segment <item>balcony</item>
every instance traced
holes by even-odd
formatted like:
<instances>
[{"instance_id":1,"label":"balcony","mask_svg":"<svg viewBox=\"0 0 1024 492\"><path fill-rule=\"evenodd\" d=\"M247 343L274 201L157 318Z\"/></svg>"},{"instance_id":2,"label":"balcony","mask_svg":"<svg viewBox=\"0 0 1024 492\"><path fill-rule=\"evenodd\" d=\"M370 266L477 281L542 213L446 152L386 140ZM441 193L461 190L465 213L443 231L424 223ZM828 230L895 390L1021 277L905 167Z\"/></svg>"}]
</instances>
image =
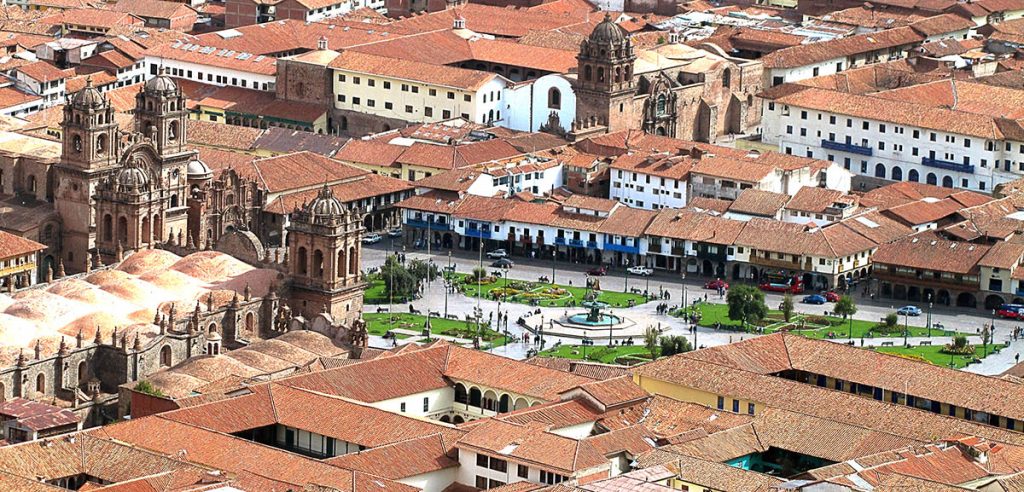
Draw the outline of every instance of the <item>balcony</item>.
<instances>
[{"instance_id":1,"label":"balcony","mask_svg":"<svg viewBox=\"0 0 1024 492\"><path fill-rule=\"evenodd\" d=\"M558 245L566 245L567 243L566 238L564 237L556 237L555 240L555 244Z\"/></svg>"},{"instance_id":2,"label":"balcony","mask_svg":"<svg viewBox=\"0 0 1024 492\"><path fill-rule=\"evenodd\" d=\"M635 246L630 246L619 244L609 243L605 243L602 250L609 251L615 251L624 253L635 254L639 254L639 248ZM657 253L660 252L660 246L659 244L657 251L655 251L649 247L649 251Z\"/></svg>"},{"instance_id":3,"label":"balcony","mask_svg":"<svg viewBox=\"0 0 1024 492\"><path fill-rule=\"evenodd\" d=\"M430 221L418 219L405 219L405 226L427 229L428 228L433 231L437 231L441 232L450 230L449 224L435 221Z\"/></svg>"},{"instance_id":4,"label":"balcony","mask_svg":"<svg viewBox=\"0 0 1024 492\"><path fill-rule=\"evenodd\" d=\"M821 142L821 147L827 149L851 153L868 156L873 156L873 149L869 147L857 145L850 143L846 143L823 139Z\"/></svg>"},{"instance_id":5,"label":"balcony","mask_svg":"<svg viewBox=\"0 0 1024 492\"><path fill-rule=\"evenodd\" d=\"M924 166L965 173L974 173L974 165L964 164L949 161L941 160L929 157L925 157L921 159Z\"/></svg>"},{"instance_id":6,"label":"balcony","mask_svg":"<svg viewBox=\"0 0 1024 492\"><path fill-rule=\"evenodd\" d=\"M571 246L578 247L583 247L584 245L584 241L579 239L569 239L567 243Z\"/></svg>"},{"instance_id":7,"label":"balcony","mask_svg":"<svg viewBox=\"0 0 1024 492\"><path fill-rule=\"evenodd\" d=\"M474 237L484 239L491 239L491 234L490 230L479 228L466 228L464 235L468 237Z\"/></svg>"},{"instance_id":8,"label":"balcony","mask_svg":"<svg viewBox=\"0 0 1024 492\"><path fill-rule=\"evenodd\" d=\"M648 250L649 253L658 254L662 253L662 247L660 243L656 240L649 241ZM604 249L614 251L623 251L619 247L627 248L627 246L618 245L609 243L606 243Z\"/></svg>"},{"instance_id":9,"label":"balcony","mask_svg":"<svg viewBox=\"0 0 1024 492\"><path fill-rule=\"evenodd\" d=\"M784 260L781 260L773 258L767 258L759 255L757 256L751 256L749 263L765 267L776 268L787 270L801 270L801 264L799 261L795 262L788 259Z\"/></svg>"},{"instance_id":10,"label":"balcony","mask_svg":"<svg viewBox=\"0 0 1024 492\"><path fill-rule=\"evenodd\" d=\"M586 247L588 248L595 249L599 246L598 245L596 241L587 241L586 243Z\"/></svg>"}]
</instances>

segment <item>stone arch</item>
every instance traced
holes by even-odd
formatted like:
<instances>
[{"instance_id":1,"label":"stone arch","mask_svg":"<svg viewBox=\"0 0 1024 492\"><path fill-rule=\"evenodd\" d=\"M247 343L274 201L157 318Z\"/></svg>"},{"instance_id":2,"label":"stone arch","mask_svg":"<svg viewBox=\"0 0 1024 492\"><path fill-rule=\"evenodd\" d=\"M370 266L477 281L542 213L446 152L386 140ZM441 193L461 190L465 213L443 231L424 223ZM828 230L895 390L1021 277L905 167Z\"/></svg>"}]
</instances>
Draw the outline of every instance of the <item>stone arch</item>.
<instances>
[{"instance_id":1,"label":"stone arch","mask_svg":"<svg viewBox=\"0 0 1024 492\"><path fill-rule=\"evenodd\" d=\"M73 146L73 150L77 153L81 153L82 149L82 137L79 135L74 135L72 139Z\"/></svg>"},{"instance_id":2,"label":"stone arch","mask_svg":"<svg viewBox=\"0 0 1024 492\"><path fill-rule=\"evenodd\" d=\"M152 222L153 226L153 235L156 240L162 240L163 238L162 220L159 214L154 214Z\"/></svg>"},{"instance_id":3,"label":"stone arch","mask_svg":"<svg viewBox=\"0 0 1024 492\"><path fill-rule=\"evenodd\" d=\"M441 416L439 420L442 422L446 423L450 423L450 419L451 420L448 415L443 415L445 416Z\"/></svg>"},{"instance_id":4,"label":"stone arch","mask_svg":"<svg viewBox=\"0 0 1024 492\"><path fill-rule=\"evenodd\" d=\"M908 173L908 181L913 182L919 182L920 178L919 176L919 172L917 170L911 169Z\"/></svg>"},{"instance_id":5,"label":"stone arch","mask_svg":"<svg viewBox=\"0 0 1024 492\"><path fill-rule=\"evenodd\" d=\"M469 401L469 397L467 389L462 383L456 383L454 389L454 402L459 403L467 404Z\"/></svg>"},{"instance_id":6,"label":"stone arch","mask_svg":"<svg viewBox=\"0 0 1024 492\"><path fill-rule=\"evenodd\" d=\"M113 241L113 220L111 214L104 214L101 225L102 232L102 236L105 241Z\"/></svg>"},{"instance_id":7,"label":"stone arch","mask_svg":"<svg viewBox=\"0 0 1024 492\"><path fill-rule=\"evenodd\" d=\"M296 261L297 268L297 272L302 275L308 274L308 262L307 258L308 254L305 247L299 247L298 249Z\"/></svg>"},{"instance_id":8,"label":"stone arch","mask_svg":"<svg viewBox=\"0 0 1024 492\"><path fill-rule=\"evenodd\" d=\"M179 133L179 125L177 121L171 121L168 128L168 140L177 140Z\"/></svg>"},{"instance_id":9,"label":"stone arch","mask_svg":"<svg viewBox=\"0 0 1024 492\"><path fill-rule=\"evenodd\" d=\"M345 253L344 249L340 249L337 254L337 271L336 276L339 278L343 278L347 273L347 265L346 260Z\"/></svg>"},{"instance_id":10,"label":"stone arch","mask_svg":"<svg viewBox=\"0 0 1024 492\"><path fill-rule=\"evenodd\" d=\"M597 82L604 82L606 77L604 67L598 67L596 72L597 76Z\"/></svg>"},{"instance_id":11,"label":"stone arch","mask_svg":"<svg viewBox=\"0 0 1024 492\"><path fill-rule=\"evenodd\" d=\"M943 187L952 188L954 185L953 178L949 176L944 176L942 180L942 185Z\"/></svg>"},{"instance_id":12,"label":"stone arch","mask_svg":"<svg viewBox=\"0 0 1024 492\"><path fill-rule=\"evenodd\" d=\"M358 257L355 246L351 246L349 249L348 256L349 265L348 270L348 274L358 276L359 272Z\"/></svg>"},{"instance_id":13,"label":"stone arch","mask_svg":"<svg viewBox=\"0 0 1024 492\"><path fill-rule=\"evenodd\" d=\"M87 381L88 372L87 369L87 362L83 360L79 362L77 369L77 374L78 384L81 388Z\"/></svg>"},{"instance_id":14,"label":"stone arch","mask_svg":"<svg viewBox=\"0 0 1024 492\"><path fill-rule=\"evenodd\" d=\"M6 389L4 383L0 382L0 402L2 402L6 400Z\"/></svg>"},{"instance_id":15,"label":"stone arch","mask_svg":"<svg viewBox=\"0 0 1024 492\"><path fill-rule=\"evenodd\" d=\"M248 332L255 332L255 314L252 312L247 312L245 319L245 330Z\"/></svg>"},{"instance_id":16,"label":"stone arch","mask_svg":"<svg viewBox=\"0 0 1024 492\"><path fill-rule=\"evenodd\" d=\"M886 176L886 170L885 166L881 163L877 163L875 167L875 177L881 178L885 178Z\"/></svg>"},{"instance_id":17,"label":"stone arch","mask_svg":"<svg viewBox=\"0 0 1024 492\"><path fill-rule=\"evenodd\" d=\"M143 242L148 242L150 237L151 231L151 222L149 217L145 216L142 220L142 227L141 234Z\"/></svg>"},{"instance_id":18,"label":"stone arch","mask_svg":"<svg viewBox=\"0 0 1024 492\"><path fill-rule=\"evenodd\" d=\"M512 407L512 401L510 395L506 394L502 394L498 401L498 406L497 411L500 413L506 413L510 411Z\"/></svg>"},{"instance_id":19,"label":"stone arch","mask_svg":"<svg viewBox=\"0 0 1024 492\"><path fill-rule=\"evenodd\" d=\"M482 393L480 389L474 386L469 389L469 406L481 407Z\"/></svg>"},{"instance_id":20,"label":"stone arch","mask_svg":"<svg viewBox=\"0 0 1024 492\"><path fill-rule=\"evenodd\" d=\"M977 300L974 294L968 292L964 292L957 295L956 300L956 307L964 307L975 308L977 305Z\"/></svg>"},{"instance_id":21,"label":"stone arch","mask_svg":"<svg viewBox=\"0 0 1024 492\"><path fill-rule=\"evenodd\" d=\"M324 257L323 253L320 249L316 249L313 253L312 260L313 276L317 278L323 278L324 274Z\"/></svg>"},{"instance_id":22,"label":"stone arch","mask_svg":"<svg viewBox=\"0 0 1024 492\"><path fill-rule=\"evenodd\" d=\"M483 393L481 408L490 409L488 410L497 411L498 397L496 392L492 390L488 390Z\"/></svg>"},{"instance_id":23,"label":"stone arch","mask_svg":"<svg viewBox=\"0 0 1024 492\"><path fill-rule=\"evenodd\" d=\"M452 423L458 425L456 424L461 424L465 422L465 419L461 416L456 415L452 420Z\"/></svg>"},{"instance_id":24,"label":"stone arch","mask_svg":"<svg viewBox=\"0 0 1024 492\"><path fill-rule=\"evenodd\" d=\"M211 322L208 326L207 330L207 334L210 335L214 334L217 330L217 326L216 322Z\"/></svg>"},{"instance_id":25,"label":"stone arch","mask_svg":"<svg viewBox=\"0 0 1024 492\"><path fill-rule=\"evenodd\" d=\"M28 178L28 191L34 193L36 192L37 188L37 180L35 175L29 175Z\"/></svg>"},{"instance_id":26,"label":"stone arch","mask_svg":"<svg viewBox=\"0 0 1024 492\"><path fill-rule=\"evenodd\" d=\"M165 345L161 348L160 355L160 367L170 367L173 362L172 350L169 345Z\"/></svg>"},{"instance_id":27,"label":"stone arch","mask_svg":"<svg viewBox=\"0 0 1024 492\"><path fill-rule=\"evenodd\" d=\"M46 394L46 376L42 373L38 373L36 379L36 392L39 394Z\"/></svg>"},{"instance_id":28,"label":"stone arch","mask_svg":"<svg viewBox=\"0 0 1024 492\"><path fill-rule=\"evenodd\" d=\"M938 181L936 175L933 173L928 173L926 176L926 184L933 185L937 185Z\"/></svg>"},{"instance_id":29,"label":"stone arch","mask_svg":"<svg viewBox=\"0 0 1024 492\"><path fill-rule=\"evenodd\" d=\"M250 263L257 262L265 258L267 254L265 248L256 234L249 230L241 230L235 229L227 232L218 239L216 245L216 250L225 253L229 254Z\"/></svg>"},{"instance_id":30,"label":"stone arch","mask_svg":"<svg viewBox=\"0 0 1024 492\"><path fill-rule=\"evenodd\" d=\"M548 107L552 109L560 109L561 105L562 96L560 90L556 87L551 87L548 92Z\"/></svg>"},{"instance_id":31,"label":"stone arch","mask_svg":"<svg viewBox=\"0 0 1024 492\"><path fill-rule=\"evenodd\" d=\"M101 154L105 153L108 146L108 140L106 134L101 134L97 137L96 144L96 149L97 153Z\"/></svg>"},{"instance_id":32,"label":"stone arch","mask_svg":"<svg viewBox=\"0 0 1024 492\"><path fill-rule=\"evenodd\" d=\"M125 216L121 216L118 218L117 231L117 238L119 242L123 243L127 243L128 237L128 221Z\"/></svg>"},{"instance_id":33,"label":"stone arch","mask_svg":"<svg viewBox=\"0 0 1024 492\"><path fill-rule=\"evenodd\" d=\"M513 407L514 410L518 410L530 407L528 401L524 398L520 397L515 400Z\"/></svg>"},{"instance_id":34,"label":"stone arch","mask_svg":"<svg viewBox=\"0 0 1024 492\"><path fill-rule=\"evenodd\" d=\"M891 170L891 179L897 181L902 181L903 176L902 169L898 166L894 166Z\"/></svg>"},{"instance_id":35,"label":"stone arch","mask_svg":"<svg viewBox=\"0 0 1024 492\"><path fill-rule=\"evenodd\" d=\"M996 309L1000 306L1005 303L1004 299L1000 295L990 294L985 297L984 305L986 310L991 310Z\"/></svg>"}]
</instances>

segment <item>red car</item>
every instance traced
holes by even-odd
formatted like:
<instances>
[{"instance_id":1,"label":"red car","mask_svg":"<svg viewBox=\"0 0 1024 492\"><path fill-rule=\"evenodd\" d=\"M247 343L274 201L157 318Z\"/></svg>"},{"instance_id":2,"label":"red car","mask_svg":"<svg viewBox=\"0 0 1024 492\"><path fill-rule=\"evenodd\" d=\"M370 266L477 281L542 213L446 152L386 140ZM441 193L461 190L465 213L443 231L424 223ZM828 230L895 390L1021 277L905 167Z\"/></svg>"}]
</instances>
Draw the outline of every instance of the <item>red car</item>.
<instances>
[{"instance_id":1,"label":"red car","mask_svg":"<svg viewBox=\"0 0 1024 492\"><path fill-rule=\"evenodd\" d=\"M593 268L587 271L587 274L593 276L603 276L607 274L607 270L606 267L602 266L600 267Z\"/></svg>"},{"instance_id":2,"label":"red car","mask_svg":"<svg viewBox=\"0 0 1024 492\"><path fill-rule=\"evenodd\" d=\"M822 294L828 302L838 302L840 298L840 295L832 291L829 291Z\"/></svg>"},{"instance_id":3,"label":"red car","mask_svg":"<svg viewBox=\"0 0 1024 492\"><path fill-rule=\"evenodd\" d=\"M718 289L728 290L730 284L720 279L716 279L716 280L705 283L705 289L720 290Z\"/></svg>"}]
</instances>

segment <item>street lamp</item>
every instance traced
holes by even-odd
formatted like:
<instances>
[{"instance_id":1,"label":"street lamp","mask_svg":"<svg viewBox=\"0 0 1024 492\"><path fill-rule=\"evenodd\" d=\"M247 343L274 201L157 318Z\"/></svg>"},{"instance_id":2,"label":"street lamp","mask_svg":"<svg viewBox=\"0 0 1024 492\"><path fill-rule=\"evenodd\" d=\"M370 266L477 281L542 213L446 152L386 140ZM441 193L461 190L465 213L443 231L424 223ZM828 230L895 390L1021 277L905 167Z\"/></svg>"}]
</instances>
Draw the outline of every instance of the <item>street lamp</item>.
<instances>
[{"instance_id":1,"label":"street lamp","mask_svg":"<svg viewBox=\"0 0 1024 492\"><path fill-rule=\"evenodd\" d=\"M609 324L609 335L608 346L610 347L612 346L613 332L613 326L614 318L611 314L611 309L609 308L608 318Z\"/></svg>"},{"instance_id":2,"label":"street lamp","mask_svg":"<svg viewBox=\"0 0 1024 492\"><path fill-rule=\"evenodd\" d=\"M930 339L931 336L932 318L931 319L932 313L932 309L933 305L932 300L932 293L927 293L928 308L927 319L926 323L927 327L927 335Z\"/></svg>"},{"instance_id":3,"label":"street lamp","mask_svg":"<svg viewBox=\"0 0 1024 492\"><path fill-rule=\"evenodd\" d=\"M555 281L556 257L557 253L557 247L553 247L552 250L552 270L551 283L553 286L556 282Z\"/></svg>"},{"instance_id":4,"label":"street lamp","mask_svg":"<svg viewBox=\"0 0 1024 492\"><path fill-rule=\"evenodd\" d=\"M582 340L583 350L583 360L587 360L586 349L587 351L587 346L593 343L593 341L585 334Z\"/></svg>"},{"instance_id":5,"label":"street lamp","mask_svg":"<svg viewBox=\"0 0 1024 492\"><path fill-rule=\"evenodd\" d=\"M685 271L681 273L682 297L681 306L683 309L684 317L687 316L688 312L687 288L685 283L686 275Z\"/></svg>"},{"instance_id":6,"label":"street lamp","mask_svg":"<svg viewBox=\"0 0 1024 492\"><path fill-rule=\"evenodd\" d=\"M443 279L447 280L449 276L452 272L452 266L451 268L452 260L452 253L450 249L448 252L448 267L445 273L442 277ZM452 289L448 286L446 281L445 290L445 301L444 307L445 317L447 320L448 314L448 301L449 291ZM454 283L451 284L454 285Z\"/></svg>"},{"instance_id":7,"label":"street lamp","mask_svg":"<svg viewBox=\"0 0 1024 492\"><path fill-rule=\"evenodd\" d=\"M904 312L905 317L905 321L904 342L904 347L908 346L909 324L909 310L908 310Z\"/></svg>"}]
</instances>

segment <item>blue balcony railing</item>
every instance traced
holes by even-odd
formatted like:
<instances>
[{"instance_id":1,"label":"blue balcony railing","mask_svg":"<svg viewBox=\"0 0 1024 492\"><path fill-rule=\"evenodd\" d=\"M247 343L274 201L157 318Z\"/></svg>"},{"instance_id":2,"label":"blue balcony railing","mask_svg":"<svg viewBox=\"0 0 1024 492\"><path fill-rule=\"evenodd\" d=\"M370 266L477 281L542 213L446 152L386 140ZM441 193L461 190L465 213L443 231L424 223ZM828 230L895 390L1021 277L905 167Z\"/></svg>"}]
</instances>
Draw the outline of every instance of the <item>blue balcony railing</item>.
<instances>
[{"instance_id":1,"label":"blue balcony railing","mask_svg":"<svg viewBox=\"0 0 1024 492\"><path fill-rule=\"evenodd\" d=\"M924 166L966 173L974 174L974 166L969 164L956 163L956 162L941 160L929 157L922 158L922 163Z\"/></svg>"},{"instance_id":2,"label":"blue balcony railing","mask_svg":"<svg viewBox=\"0 0 1024 492\"><path fill-rule=\"evenodd\" d=\"M569 246L582 247L584 246L584 241L579 239L569 239L568 242Z\"/></svg>"},{"instance_id":3,"label":"blue balcony railing","mask_svg":"<svg viewBox=\"0 0 1024 492\"><path fill-rule=\"evenodd\" d=\"M840 151L862 155L869 156L873 155L873 149L870 147L857 145L850 143L837 142L835 141L824 139L821 143L822 148Z\"/></svg>"},{"instance_id":4,"label":"blue balcony railing","mask_svg":"<svg viewBox=\"0 0 1024 492\"><path fill-rule=\"evenodd\" d=\"M426 229L429 227L432 231L449 231L451 226L447 223L443 223L435 221L429 221L416 219L406 219L404 224L410 227L414 227Z\"/></svg>"},{"instance_id":5,"label":"blue balcony railing","mask_svg":"<svg viewBox=\"0 0 1024 492\"><path fill-rule=\"evenodd\" d=\"M491 233L489 230L478 228L466 228L464 235L468 237L475 237L485 239L491 239Z\"/></svg>"},{"instance_id":6,"label":"blue balcony railing","mask_svg":"<svg viewBox=\"0 0 1024 492\"><path fill-rule=\"evenodd\" d=\"M555 240L555 244L561 245L565 245L567 244L566 239L567 238L561 237L556 237Z\"/></svg>"},{"instance_id":7,"label":"blue balcony railing","mask_svg":"<svg viewBox=\"0 0 1024 492\"><path fill-rule=\"evenodd\" d=\"M591 248L596 249L597 247L598 246L596 241L587 241L586 244L587 248Z\"/></svg>"},{"instance_id":8,"label":"blue balcony railing","mask_svg":"<svg viewBox=\"0 0 1024 492\"><path fill-rule=\"evenodd\" d=\"M610 243L605 243L603 247L604 251L614 251L633 254L639 254L639 248L635 246L630 246L618 244Z\"/></svg>"}]
</instances>

